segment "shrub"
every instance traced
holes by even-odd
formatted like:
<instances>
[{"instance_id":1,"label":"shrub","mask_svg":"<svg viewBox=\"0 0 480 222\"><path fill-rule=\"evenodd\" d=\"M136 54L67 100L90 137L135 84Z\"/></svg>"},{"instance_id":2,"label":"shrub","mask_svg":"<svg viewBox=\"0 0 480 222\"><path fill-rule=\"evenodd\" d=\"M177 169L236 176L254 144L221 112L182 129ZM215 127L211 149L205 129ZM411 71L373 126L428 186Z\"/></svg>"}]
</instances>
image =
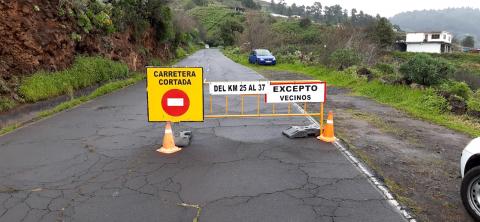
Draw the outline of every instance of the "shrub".
<instances>
[{"instance_id":1,"label":"shrub","mask_svg":"<svg viewBox=\"0 0 480 222\"><path fill-rule=\"evenodd\" d=\"M396 72L392 74L390 74L384 75L380 77L380 81L387 84L403 84L405 82L404 77L400 74Z\"/></svg>"},{"instance_id":2,"label":"shrub","mask_svg":"<svg viewBox=\"0 0 480 222\"><path fill-rule=\"evenodd\" d=\"M359 55L352 50L350 49L338 49L330 56L331 63L334 67L340 70L342 70L351 66L359 64L361 61Z\"/></svg>"},{"instance_id":3,"label":"shrub","mask_svg":"<svg viewBox=\"0 0 480 222\"><path fill-rule=\"evenodd\" d=\"M129 76L128 68L125 64L98 57L78 57L71 68L62 71L50 73L44 71L40 71L24 79L20 85L19 92L27 101L34 102L60 95L70 93L74 90L111 80L125 78Z\"/></svg>"},{"instance_id":4,"label":"shrub","mask_svg":"<svg viewBox=\"0 0 480 222\"><path fill-rule=\"evenodd\" d=\"M454 67L445 60L440 58L433 58L427 54L417 54L412 58L405 63L400 66L400 71L408 82L411 82L427 86L434 85L438 84L442 82L454 73Z\"/></svg>"},{"instance_id":5,"label":"shrub","mask_svg":"<svg viewBox=\"0 0 480 222\"><path fill-rule=\"evenodd\" d=\"M395 67L393 65L385 63L380 63L376 64L374 68L378 70L383 74L394 74L395 72Z\"/></svg>"},{"instance_id":6,"label":"shrub","mask_svg":"<svg viewBox=\"0 0 480 222\"><path fill-rule=\"evenodd\" d=\"M451 81L446 81L439 86L438 89L441 95L444 95L444 97L448 97L451 95L455 95L460 97L464 99L464 100L468 100L472 94L473 92L465 82Z\"/></svg>"},{"instance_id":7,"label":"shrub","mask_svg":"<svg viewBox=\"0 0 480 222\"><path fill-rule=\"evenodd\" d=\"M454 79L458 81L462 81L468 84L471 88L475 89L479 89L480 87L480 72L479 74L477 70L477 73L471 70L463 69L461 69L454 73Z\"/></svg>"},{"instance_id":8,"label":"shrub","mask_svg":"<svg viewBox=\"0 0 480 222\"><path fill-rule=\"evenodd\" d=\"M107 33L111 33L115 31L115 29L111 17L112 8L111 4L106 4L101 1L94 0L90 1L79 0L77 1L68 2L66 1L61 1L59 4L59 14L64 16L67 11L69 16L75 16L78 24L82 29L85 33L89 33L94 30L101 30Z\"/></svg>"},{"instance_id":9,"label":"shrub","mask_svg":"<svg viewBox=\"0 0 480 222\"><path fill-rule=\"evenodd\" d=\"M462 115L466 113L467 109L467 104L464 98L461 97L456 95L450 95L450 96L447 100L449 104L449 110L453 113L458 115Z\"/></svg>"},{"instance_id":10,"label":"shrub","mask_svg":"<svg viewBox=\"0 0 480 222\"><path fill-rule=\"evenodd\" d=\"M430 89L427 89L422 97L422 102L426 108L430 111L437 113L443 113L449 110L447 100L443 97L436 94L434 90Z\"/></svg>"},{"instance_id":11,"label":"shrub","mask_svg":"<svg viewBox=\"0 0 480 222\"><path fill-rule=\"evenodd\" d=\"M99 13L95 15L94 14L93 20L96 27L105 31L108 33L112 33L116 30L115 29L109 15L103 11Z\"/></svg>"},{"instance_id":12,"label":"shrub","mask_svg":"<svg viewBox=\"0 0 480 222\"><path fill-rule=\"evenodd\" d=\"M304 27L303 28L310 26L312 23L311 21L308 17L306 18L302 18L299 23L300 27Z\"/></svg>"},{"instance_id":13,"label":"shrub","mask_svg":"<svg viewBox=\"0 0 480 222\"><path fill-rule=\"evenodd\" d=\"M81 42L82 38L83 37L75 32L74 32L72 33L71 34L71 39L75 42Z\"/></svg>"},{"instance_id":14,"label":"shrub","mask_svg":"<svg viewBox=\"0 0 480 222\"><path fill-rule=\"evenodd\" d=\"M480 117L480 90L477 90L473 95L468 101L467 103L468 113L471 115L478 117Z\"/></svg>"},{"instance_id":15,"label":"shrub","mask_svg":"<svg viewBox=\"0 0 480 222\"><path fill-rule=\"evenodd\" d=\"M77 15L78 26L79 25L85 33L89 33L93 28L93 27L92 23L90 19L85 13L81 12Z\"/></svg>"},{"instance_id":16,"label":"shrub","mask_svg":"<svg viewBox=\"0 0 480 222\"><path fill-rule=\"evenodd\" d=\"M187 54L187 52L183 49L184 48L178 47L175 51L176 58L182 58L186 56Z\"/></svg>"},{"instance_id":17,"label":"shrub","mask_svg":"<svg viewBox=\"0 0 480 222\"><path fill-rule=\"evenodd\" d=\"M5 97L0 97L0 112L8 111L9 110L14 107L15 107L16 103L12 99Z\"/></svg>"}]
</instances>

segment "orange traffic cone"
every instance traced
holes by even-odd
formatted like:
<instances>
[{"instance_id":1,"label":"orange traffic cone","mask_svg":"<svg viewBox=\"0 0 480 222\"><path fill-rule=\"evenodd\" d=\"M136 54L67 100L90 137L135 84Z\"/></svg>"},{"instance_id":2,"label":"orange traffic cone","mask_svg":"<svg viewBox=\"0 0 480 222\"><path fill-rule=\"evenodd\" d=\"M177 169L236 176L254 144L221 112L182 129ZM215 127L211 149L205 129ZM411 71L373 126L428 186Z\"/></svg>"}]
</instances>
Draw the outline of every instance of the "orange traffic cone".
<instances>
[{"instance_id":1,"label":"orange traffic cone","mask_svg":"<svg viewBox=\"0 0 480 222\"><path fill-rule=\"evenodd\" d=\"M333 113L330 111L328 114L327 123L323 130L321 134L317 139L321 140L325 142L335 142L336 139L334 135L334 126L333 117Z\"/></svg>"},{"instance_id":2,"label":"orange traffic cone","mask_svg":"<svg viewBox=\"0 0 480 222\"><path fill-rule=\"evenodd\" d=\"M156 150L161 153L169 154L177 152L181 150L182 149L176 146L175 145L174 138L172 129L171 124L170 122L167 122L165 128L165 134L163 140L163 144L161 148Z\"/></svg>"}]
</instances>

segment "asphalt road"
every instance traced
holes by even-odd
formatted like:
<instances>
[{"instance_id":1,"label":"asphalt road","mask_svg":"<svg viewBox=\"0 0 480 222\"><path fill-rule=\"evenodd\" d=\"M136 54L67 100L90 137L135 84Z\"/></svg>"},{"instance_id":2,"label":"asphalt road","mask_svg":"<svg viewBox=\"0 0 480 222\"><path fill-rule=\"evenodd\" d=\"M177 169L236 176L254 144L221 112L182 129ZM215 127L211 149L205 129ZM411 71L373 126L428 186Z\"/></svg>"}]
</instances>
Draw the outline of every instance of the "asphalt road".
<instances>
[{"instance_id":1,"label":"asphalt road","mask_svg":"<svg viewBox=\"0 0 480 222\"><path fill-rule=\"evenodd\" d=\"M0 137L0 221L180 221L192 221L197 213L197 208L178 206L181 202L201 206L200 221L404 221L400 215L350 162L332 145L320 142L313 138L291 140L281 135L282 130L291 125L303 125L310 124L306 118L227 119L211 119L201 123L184 123L174 126L174 130L188 129L193 131L194 138L191 145L177 154L166 156L155 152L162 142L163 124L147 124L146 119L146 101L145 84L141 83L116 92ZM263 78L253 71L229 60L216 49L200 51L179 63L178 66L204 66L206 80L257 80ZM222 112L224 101L220 98L214 98L214 110ZM252 112L256 108L255 97L252 102L247 100L246 112ZM238 99L232 98L230 104L231 110L239 104ZM262 104L262 110L266 112L270 108Z\"/></svg>"}]
</instances>

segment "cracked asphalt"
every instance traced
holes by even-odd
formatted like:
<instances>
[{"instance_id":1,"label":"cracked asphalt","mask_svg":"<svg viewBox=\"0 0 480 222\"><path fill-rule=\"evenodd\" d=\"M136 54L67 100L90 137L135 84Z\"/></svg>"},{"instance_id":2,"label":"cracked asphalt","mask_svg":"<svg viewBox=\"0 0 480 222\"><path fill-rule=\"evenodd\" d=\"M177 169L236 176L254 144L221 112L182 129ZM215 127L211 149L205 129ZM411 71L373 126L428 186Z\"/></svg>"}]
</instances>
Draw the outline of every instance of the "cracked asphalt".
<instances>
[{"instance_id":1,"label":"cracked asphalt","mask_svg":"<svg viewBox=\"0 0 480 222\"><path fill-rule=\"evenodd\" d=\"M391 206L368 180L333 145L320 142L313 138L289 140L280 133L290 125L303 125L310 124L306 118L224 119L208 119L203 123L183 123L174 125L174 130L193 130L192 144L178 153L168 156L155 152L162 142L163 124L147 124L145 82L129 87L0 137L0 221L191 221L196 217L197 209L178 205L184 203L201 206L200 221L404 221L400 214ZM263 78L253 71L229 60L216 49L199 51L181 62L176 66L204 66L206 81L235 80L255 80ZM213 109L221 113L225 107L223 98L214 98ZM246 112L254 112L256 108L256 98L246 98ZM232 98L229 102L231 112L235 112L239 102L239 98ZM262 104L262 112L268 112L271 107ZM278 107L278 112L285 111L286 107Z\"/></svg>"}]
</instances>

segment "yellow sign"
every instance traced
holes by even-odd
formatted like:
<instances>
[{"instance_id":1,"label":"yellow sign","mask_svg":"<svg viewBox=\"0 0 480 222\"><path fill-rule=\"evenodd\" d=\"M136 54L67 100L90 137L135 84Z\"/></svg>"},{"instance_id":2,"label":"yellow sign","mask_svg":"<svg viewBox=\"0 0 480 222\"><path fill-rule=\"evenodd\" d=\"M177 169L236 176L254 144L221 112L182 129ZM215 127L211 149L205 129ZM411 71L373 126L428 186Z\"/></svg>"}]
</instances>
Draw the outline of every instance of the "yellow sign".
<instances>
[{"instance_id":1,"label":"yellow sign","mask_svg":"<svg viewBox=\"0 0 480 222\"><path fill-rule=\"evenodd\" d=\"M178 122L200 122L204 120L203 103L203 68L177 68L155 67L147 67L147 95L148 117L148 122L161 122L165 121Z\"/></svg>"}]
</instances>

